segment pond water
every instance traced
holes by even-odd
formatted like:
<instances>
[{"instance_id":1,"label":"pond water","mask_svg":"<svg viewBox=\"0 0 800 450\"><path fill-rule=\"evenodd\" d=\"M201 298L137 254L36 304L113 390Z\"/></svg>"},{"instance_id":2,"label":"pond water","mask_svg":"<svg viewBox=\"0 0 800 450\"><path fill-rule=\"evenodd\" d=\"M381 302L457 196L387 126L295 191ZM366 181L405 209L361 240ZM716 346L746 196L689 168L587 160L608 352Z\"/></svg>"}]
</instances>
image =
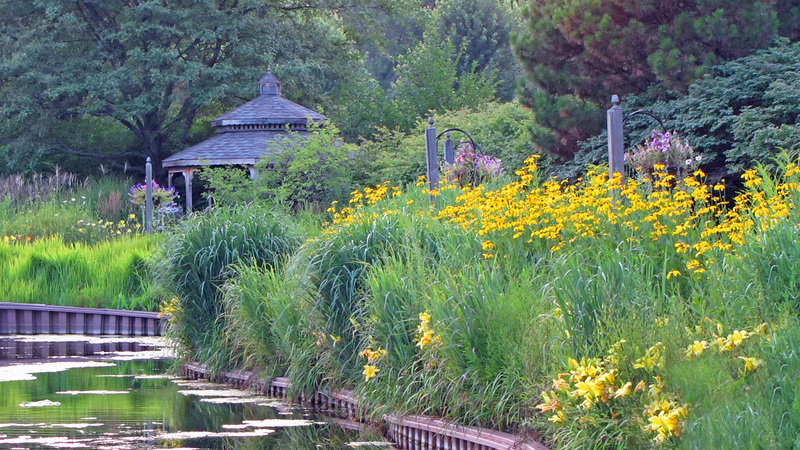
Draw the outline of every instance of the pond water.
<instances>
[{"instance_id":1,"label":"pond water","mask_svg":"<svg viewBox=\"0 0 800 450\"><path fill-rule=\"evenodd\" d=\"M5 362L0 365L0 448L97 448L120 449L140 448L287 449L352 448L387 448L391 445L382 441L360 442L356 434L349 432L332 420L301 407L242 391L232 390L223 385L180 379L168 375L170 359L133 359L132 355L106 356L99 358L49 358L41 361Z\"/></svg>"}]
</instances>

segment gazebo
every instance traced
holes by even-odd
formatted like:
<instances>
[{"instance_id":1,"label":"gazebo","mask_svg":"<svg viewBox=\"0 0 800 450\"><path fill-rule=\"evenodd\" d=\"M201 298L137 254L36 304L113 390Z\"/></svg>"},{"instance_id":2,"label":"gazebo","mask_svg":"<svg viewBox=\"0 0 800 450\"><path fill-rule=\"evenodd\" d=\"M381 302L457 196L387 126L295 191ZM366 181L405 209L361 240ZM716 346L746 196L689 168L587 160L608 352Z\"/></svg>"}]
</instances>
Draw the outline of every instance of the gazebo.
<instances>
[{"instance_id":1,"label":"gazebo","mask_svg":"<svg viewBox=\"0 0 800 450\"><path fill-rule=\"evenodd\" d=\"M255 165L261 159L269 155L268 144L271 140L287 138L290 130L301 134L308 134L309 123L324 123L328 118L316 112L283 98L281 94L281 82L268 70L259 82L259 96L243 105L212 120L211 124L217 133L212 137L163 160L162 164L168 171L168 186L173 186L173 177L177 174L184 175L186 211L191 211L192 203L192 182L194 171L203 166L239 165L248 167L251 177L257 177Z\"/></svg>"}]
</instances>

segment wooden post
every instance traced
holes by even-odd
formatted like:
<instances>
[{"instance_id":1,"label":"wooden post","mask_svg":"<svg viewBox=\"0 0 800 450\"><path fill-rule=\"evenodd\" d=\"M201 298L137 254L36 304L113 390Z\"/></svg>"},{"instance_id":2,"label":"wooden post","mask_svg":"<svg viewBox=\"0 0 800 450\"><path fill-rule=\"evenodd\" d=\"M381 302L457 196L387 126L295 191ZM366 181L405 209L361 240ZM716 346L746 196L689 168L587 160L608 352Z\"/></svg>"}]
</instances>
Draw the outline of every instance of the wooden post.
<instances>
[{"instance_id":1,"label":"wooden post","mask_svg":"<svg viewBox=\"0 0 800 450\"><path fill-rule=\"evenodd\" d=\"M451 138L451 134L448 130L445 135L446 135L446 139L444 145L444 157L445 161L449 164L454 164L454 144Z\"/></svg>"},{"instance_id":2,"label":"wooden post","mask_svg":"<svg viewBox=\"0 0 800 450\"><path fill-rule=\"evenodd\" d=\"M622 109L619 105L620 101L618 95L612 95L611 100L613 106L607 111L607 128L609 156L609 178L613 178L615 172L618 172L624 176L624 170L623 113Z\"/></svg>"},{"instance_id":3,"label":"wooden post","mask_svg":"<svg viewBox=\"0 0 800 450\"><path fill-rule=\"evenodd\" d=\"M185 185L186 195L185 194L186 207L185 209L187 213L192 212L192 187L193 169L185 169L183 173L185 181Z\"/></svg>"},{"instance_id":4,"label":"wooden post","mask_svg":"<svg viewBox=\"0 0 800 450\"><path fill-rule=\"evenodd\" d=\"M436 129L434 126L434 120L432 116L428 121L429 125L425 132L427 163L427 175L429 186L429 191L432 192L438 190L438 164L436 138ZM433 200L433 195L431 195L431 200Z\"/></svg>"},{"instance_id":5,"label":"wooden post","mask_svg":"<svg viewBox=\"0 0 800 450\"><path fill-rule=\"evenodd\" d=\"M152 168L151 159L149 156L146 160L146 175L145 179L146 187L145 221L145 229L148 234L152 233L153 209L153 187Z\"/></svg>"}]
</instances>

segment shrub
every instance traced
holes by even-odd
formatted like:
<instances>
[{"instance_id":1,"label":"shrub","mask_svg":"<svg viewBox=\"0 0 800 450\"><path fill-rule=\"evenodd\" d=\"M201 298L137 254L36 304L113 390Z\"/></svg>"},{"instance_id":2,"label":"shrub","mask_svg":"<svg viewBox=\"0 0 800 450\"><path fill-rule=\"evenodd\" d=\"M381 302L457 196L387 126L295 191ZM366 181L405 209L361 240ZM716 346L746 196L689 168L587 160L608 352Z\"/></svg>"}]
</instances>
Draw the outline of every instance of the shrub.
<instances>
[{"instance_id":1,"label":"shrub","mask_svg":"<svg viewBox=\"0 0 800 450\"><path fill-rule=\"evenodd\" d=\"M702 160L702 155L694 155L694 150L674 133L667 132L661 133L654 130L650 139L643 144L637 146L635 150L625 154L625 161L642 177L651 177L657 166L661 166L670 173L674 174L677 179L683 179L695 172Z\"/></svg>"},{"instance_id":2,"label":"shrub","mask_svg":"<svg viewBox=\"0 0 800 450\"><path fill-rule=\"evenodd\" d=\"M475 150L502 160L504 168L510 173L524 167L524 160L536 152L530 141L530 134L536 131L531 111L522 107L518 101L505 103L491 102L472 108L465 108L445 112L434 117L438 132L451 128L458 128L468 132L479 148ZM359 149L359 157L364 165L363 174L357 181L360 186L373 186L390 180L398 184L413 184L419 176L426 173L424 130L428 125L427 121L421 119L411 132L390 131L385 129L371 140L362 142ZM451 137L457 142L465 136L454 130ZM440 148L443 144L444 137L439 140ZM443 159L440 152L439 159Z\"/></svg>"},{"instance_id":3,"label":"shrub","mask_svg":"<svg viewBox=\"0 0 800 450\"><path fill-rule=\"evenodd\" d=\"M505 172L502 166L501 160L492 157L488 155L477 155L469 142L462 144L456 152L453 164L443 163L444 170L462 187L467 186L475 186L497 180Z\"/></svg>"},{"instance_id":4,"label":"shrub","mask_svg":"<svg viewBox=\"0 0 800 450\"><path fill-rule=\"evenodd\" d=\"M287 138L272 140L269 145L270 156L256 165L258 177L251 180L243 170L234 168L203 168L198 175L209 184L210 195L217 204L226 205L255 201L283 205L295 211L307 208L317 211L324 210L334 200L344 200L351 189L350 154L354 148L339 139L337 129L332 126L316 128L308 136L291 132Z\"/></svg>"},{"instance_id":5,"label":"shrub","mask_svg":"<svg viewBox=\"0 0 800 450\"><path fill-rule=\"evenodd\" d=\"M800 43L790 44L780 39L773 47L712 68L707 75L690 86L687 94L670 101L654 101L644 96L625 98L625 110L647 109L661 117L667 129L674 130L699 153L703 155L703 167L715 180L730 174L740 173L758 163L774 167L773 159L781 150L794 151L800 149L800 127L796 119L800 111L800 77L796 76L800 69ZM573 168L562 174L576 176L589 163L596 164L607 160L607 137L603 134L582 144L582 150L576 155ZM649 119L633 119L627 123L624 130L629 143L642 142L650 133L654 123Z\"/></svg>"}]
</instances>

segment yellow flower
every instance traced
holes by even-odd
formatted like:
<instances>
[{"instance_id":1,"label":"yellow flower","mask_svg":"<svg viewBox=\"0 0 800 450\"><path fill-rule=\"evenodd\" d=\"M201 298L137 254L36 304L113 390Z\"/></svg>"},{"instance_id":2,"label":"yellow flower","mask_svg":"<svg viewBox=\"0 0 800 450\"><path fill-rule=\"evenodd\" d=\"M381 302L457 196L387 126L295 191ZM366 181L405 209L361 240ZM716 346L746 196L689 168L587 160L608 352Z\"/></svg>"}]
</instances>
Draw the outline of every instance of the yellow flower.
<instances>
[{"instance_id":1,"label":"yellow flower","mask_svg":"<svg viewBox=\"0 0 800 450\"><path fill-rule=\"evenodd\" d=\"M552 395L548 395L546 391L541 393L545 403L535 406L542 412L546 412L548 411L561 409L562 407L554 393L551 392Z\"/></svg>"},{"instance_id":2,"label":"yellow flower","mask_svg":"<svg viewBox=\"0 0 800 450\"><path fill-rule=\"evenodd\" d=\"M569 384L561 378L560 377L552 380L554 389L564 392L569 389Z\"/></svg>"},{"instance_id":3,"label":"yellow flower","mask_svg":"<svg viewBox=\"0 0 800 450\"><path fill-rule=\"evenodd\" d=\"M741 356L737 358L744 360L745 364L745 372L748 373L755 371L759 366L763 364L762 360L754 358Z\"/></svg>"},{"instance_id":4,"label":"yellow flower","mask_svg":"<svg viewBox=\"0 0 800 450\"><path fill-rule=\"evenodd\" d=\"M589 400L598 398L601 394L604 388L603 382L598 380L590 380L586 381L582 381L575 384L576 389L569 395L576 397L582 396Z\"/></svg>"},{"instance_id":5,"label":"yellow flower","mask_svg":"<svg viewBox=\"0 0 800 450\"><path fill-rule=\"evenodd\" d=\"M631 393L632 382L628 382L620 388L615 391L614 394L614 398L617 398L629 396Z\"/></svg>"},{"instance_id":6,"label":"yellow flower","mask_svg":"<svg viewBox=\"0 0 800 450\"><path fill-rule=\"evenodd\" d=\"M562 411L557 411L557 412L547 420L556 423L563 423L565 419L565 413Z\"/></svg>"},{"instance_id":7,"label":"yellow flower","mask_svg":"<svg viewBox=\"0 0 800 450\"><path fill-rule=\"evenodd\" d=\"M635 361L634 367L635 369L639 368L651 371L655 368L663 365L663 359L661 355L661 348L663 347L663 343L659 342L646 351L645 355Z\"/></svg>"},{"instance_id":8,"label":"yellow flower","mask_svg":"<svg viewBox=\"0 0 800 450\"><path fill-rule=\"evenodd\" d=\"M671 270L667 275L667 279L669 279L673 277L676 277L681 275L681 272L678 270Z\"/></svg>"},{"instance_id":9,"label":"yellow flower","mask_svg":"<svg viewBox=\"0 0 800 450\"><path fill-rule=\"evenodd\" d=\"M431 343L433 338L433 331L431 330L427 330L419 339L419 340L416 345L417 346L421 348Z\"/></svg>"},{"instance_id":10,"label":"yellow flower","mask_svg":"<svg viewBox=\"0 0 800 450\"><path fill-rule=\"evenodd\" d=\"M651 397L655 397L663 391L662 387L663 386L658 383L654 383L649 386L648 393Z\"/></svg>"},{"instance_id":11,"label":"yellow flower","mask_svg":"<svg viewBox=\"0 0 800 450\"><path fill-rule=\"evenodd\" d=\"M378 350L374 351L370 348L368 348L359 353L359 356L365 357L368 359L368 363L372 364L377 360L388 353L386 350L379 347ZM335 343L342 339L339 336L338 339L334 339L334 343Z\"/></svg>"},{"instance_id":12,"label":"yellow flower","mask_svg":"<svg viewBox=\"0 0 800 450\"><path fill-rule=\"evenodd\" d=\"M704 340L700 341L695 340L694 343L689 345L685 353L686 359L693 359L693 358L701 355L709 346L708 342Z\"/></svg>"},{"instance_id":13,"label":"yellow flower","mask_svg":"<svg viewBox=\"0 0 800 450\"><path fill-rule=\"evenodd\" d=\"M668 436L672 435L678 423L678 419L676 415L661 411L660 413L649 418L650 423L646 428L657 433L662 436Z\"/></svg>"},{"instance_id":14,"label":"yellow flower","mask_svg":"<svg viewBox=\"0 0 800 450\"><path fill-rule=\"evenodd\" d=\"M365 377L365 382L367 382L372 378L373 378L377 375L375 374L381 370L379 369L373 365L364 365L364 369L362 373Z\"/></svg>"},{"instance_id":15,"label":"yellow flower","mask_svg":"<svg viewBox=\"0 0 800 450\"><path fill-rule=\"evenodd\" d=\"M730 350L737 347L741 346L745 339L746 339L751 335L745 330L736 330L725 338L724 345L723 344L722 350Z\"/></svg>"}]
</instances>

